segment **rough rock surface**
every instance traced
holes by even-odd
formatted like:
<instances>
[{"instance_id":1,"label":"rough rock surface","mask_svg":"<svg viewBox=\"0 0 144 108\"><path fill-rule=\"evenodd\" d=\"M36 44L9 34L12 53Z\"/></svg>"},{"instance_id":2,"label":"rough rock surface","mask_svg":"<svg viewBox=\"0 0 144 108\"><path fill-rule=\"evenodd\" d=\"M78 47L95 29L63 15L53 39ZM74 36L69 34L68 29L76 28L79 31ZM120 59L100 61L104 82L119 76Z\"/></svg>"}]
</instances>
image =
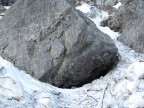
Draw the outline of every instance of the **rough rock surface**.
<instances>
[{"instance_id":1,"label":"rough rock surface","mask_svg":"<svg viewBox=\"0 0 144 108\"><path fill-rule=\"evenodd\" d=\"M4 13L6 9L5 10L4 6L0 5L0 13Z\"/></svg>"},{"instance_id":2,"label":"rough rock surface","mask_svg":"<svg viewBox=\"0 0 144 108\"><path fill-rule=\"evenodd\" d=\"M118 58L117 55L117 49L110 37L103 33L95 27L94 23L80 12L70 5L64 0L58 1L60 0L42 0L44 1L36 0L19 0L13 5L9 11L7 11L4 17L1 21L0 30L0 53L6 58L13 62L17 66L22 69L26 71L34 77L43 81L59 87L65 87L80 86L93 80L107 73L116 63Z\"/></svg>"},{"instance_id":3,"label":"rough rock surface","mask_svg":"<svg viewBox=\"0 0 144 108\"><path fill-rule=\"evenodd\" d=\"M117 13L117 10L113 6L116 5L117 3L120 2L121 0L67 0L70 4L74 6L78 6L81 5L84 3L91 5L91 6L97 7L99 9L101 10L107 11L111 16L112 14L116 14ZM114 23L112 23L112 25L110 24L109 25L111 25L111 26L108 26L112 28L111 26L117 27L116 26L119 26L117 22L115 23L115 25L113 25ZM113 20L112 21L111 20L108 20L108 21L114 22ZM119 27L116 28L116 31L117 31L117 29L119 29ZM115 19L117 19L116 17ZM116 16L116 15L115 15ZM119 18L119 17L118 18ZM114 18L113 18L114 19ZM107 26L107 25L106 25Z\"/></svg>"},{"instance_id":4,"label":"rough rock surface","mask_svg":"<svg viewBox=\"0 0 144 108\"><path fill-rule=\"evenodd\" d=\"M0 5L6 6L10 6L16 2L16 0L0 0Z\"/></svg>"},{"instance_id":5,"label":"rough rock surface","mask_svg":"<svg viewBox=\"0 0 144 108\"><path fill-rule=\"evenodd\" d=\"M91 5L105 6L111 6L115 5L118 1L122 1L120 0L67 0L68 2L74 5L79 5L83 3L84 2Z\"/></svg>"},{"instance_id":6,"label":"rough rock surface","mask_svg":"<svg viewBox=\"0 0 144 108\"><path fill-rule=\"evenodd\" d=\"M136 51L142 53L144 53L144 30L143 32L144 24L144 19L143 21L144 17L144 1L142 0L127 0L123 1L123 6L124 4L123 10L124 10L122 14L123 14L122 21L123 27L123 31L119 39L122 42L126 45L132 48Z\"/></svg>"},{"instance_id":7,"label":"rough rock surface","mask_svg":"<svg viewBox=\"0 0 144 108\"><path fill-rule=\"evenodd\" d=\"M111 6L115 5L118 1L119 0L96 0L96 4L98 5L105 6Z\"/></svg>"},{"instance_id":8,"label":"rough rock surface","mask_svg":"<svg viewBox=\"0 0 144 108\"><path fill-rule=\"evenodd\" d=\"M122 32L123 28L123 23L124 25L123 20L123 16L125 12L124 8L124 4L122 0L121 3L122 1L122 5L117 8L119 9L108 9L108 11L110 15L110 17L102 22L101 23L102 26L106 26L110 27L110 29L114 30L116 32Z\"/></svg>"},{"instance_id":9,"label":"rough rock surface","mask_svg":"<svg viewBox=\"0 0 144 108\"><path fill-rule=\"evenodd\" d=\"M105 27L106 26L107 26L112 30L116 32L122 32L123 24L122 22L123 14L121 14L113 13L115 14L109 17L109 18L104 20L101 22L101 26Z\"/></svg>"}]
</instances>

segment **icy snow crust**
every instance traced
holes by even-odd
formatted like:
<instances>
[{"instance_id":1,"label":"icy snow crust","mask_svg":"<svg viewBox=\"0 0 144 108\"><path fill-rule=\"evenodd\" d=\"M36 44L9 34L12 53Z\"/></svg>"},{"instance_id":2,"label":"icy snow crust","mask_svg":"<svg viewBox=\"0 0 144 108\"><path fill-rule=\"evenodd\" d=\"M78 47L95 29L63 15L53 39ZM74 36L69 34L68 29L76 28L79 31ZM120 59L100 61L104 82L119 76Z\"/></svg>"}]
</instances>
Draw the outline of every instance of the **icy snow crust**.
<instances>
[{"instance_id":1,"label":"icy snow crust","mask_svg":"<svg viewBox=\"0 0 144 108\"><path fill-rule=\"evenodd\" d=\"M48 84L43 83L36 80L21 70L17 69L14 65L0 57L0 108L109 108L119 108L128 107L132 108L139 107L144 107L144 62L139 62L144 60L144 55L135 52L121 43L116 40L119 34L112 31L107 27L101 27L99 22L108 17L107 13L101 10L101 15L99 15L95 18L92 19L98 28L102 31L107 34L113 39L115 43L118 48L120 56L121 56L120 61L115 69L109 72L106 76L96 80L89 84L84 85L83 87L72 89L63 89L57 88ZM84 4L80 7L76 8L80 10L85 13L90 12L90 5Z\"/></svg>"},{"instance_id":2,"label":"icy snow crust","mask_svg":"<svg viewBox=\"0 0 144 108\"><path fill-rule=\"evenodd\" d=\"M121 6L121 2L118 2L117 4L113 6L116 10L117 9Z\"/></svg>"}]
</instances>

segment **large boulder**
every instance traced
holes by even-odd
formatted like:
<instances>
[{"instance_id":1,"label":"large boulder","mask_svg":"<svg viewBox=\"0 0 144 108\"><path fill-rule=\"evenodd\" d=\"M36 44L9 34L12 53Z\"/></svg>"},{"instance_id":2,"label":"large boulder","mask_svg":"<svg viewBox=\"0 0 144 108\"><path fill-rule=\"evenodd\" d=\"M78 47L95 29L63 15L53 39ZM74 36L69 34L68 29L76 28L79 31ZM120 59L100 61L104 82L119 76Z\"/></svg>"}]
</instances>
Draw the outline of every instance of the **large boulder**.
<instances>
[{"instance_id":1,"label":"large boulder","mask_svg":"<svg viewBox=\"0 0 144 108\"><path fill-rule=\"evenodd\" d=\"M123 12L122 15L122 22L123 30L121 36L119 38L120 41L126 45L132 48L136 51L142 53L144 53L144 19L143 21L144 17L144 1L142 0L123 0L123 6L124 4L123 9L125 11L121 11Z\"/></svg>"},{"instance_id":2,"label":"large boulder","mask_svg":"<svg viewBox=\"0 0 144 108\"><path fill-rule=\"evenodd\" d=\"M100 31L91 20L84 16L81 12L77 10L73 7L65 0L18 0L6 13L4 17L1 21L0 30L0 54L7 59L14 63L19 68L24 70L30 74L34 77L43 81L59 87L65 87L80 86L104 75L117 63L118 59L118 51L116 47L110 37Z\"/></svg>"}]
</instances>

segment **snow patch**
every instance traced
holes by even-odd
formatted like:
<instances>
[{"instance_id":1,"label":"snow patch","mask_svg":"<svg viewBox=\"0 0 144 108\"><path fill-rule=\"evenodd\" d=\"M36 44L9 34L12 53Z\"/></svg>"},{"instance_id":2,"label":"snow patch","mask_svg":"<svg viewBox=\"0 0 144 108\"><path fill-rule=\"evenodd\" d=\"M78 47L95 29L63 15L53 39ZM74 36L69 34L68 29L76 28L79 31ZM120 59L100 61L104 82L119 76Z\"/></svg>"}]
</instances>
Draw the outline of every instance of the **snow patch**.
<instances>
[{"instance_id":1,"label":"snow patch","mask_svg":"<svg viewBox=\"0 0 144 108\"><path fill-rule=\"evenodd\" d=\"M111 37L113 39L117 39L117 38L120 34L117 32L112 31L109 27L104 27L100 26L100 22L106 19L108 19L109 15L107 12L100 10L97 8L95 8L96 12L95 14L98 13L95 18L90 18L96 25L98 28L100 30ZM76 9L77 9L86 14L86 15L91 13L91 6L87 4L84 3L80 6L76 7Z\"/></svg>"},{"instance_id":2,"label":"snow patch","mask_svg":"<svg viewBox=\"0 0 144 108\"><path fill-rule=\"evenodd\" d=\"M122 107L129 108L140 108L144 107L144 92L137 92L133 93L124 103L124 106Z\"/></svg>"},{"instance_id":3,"label":"snow patch","mask_svg":"<svg viewBox=\"0 0 144 108\"><path fill-rule=\"evenodd\" d=\"M119 2L117 4L113 6L115 9L118 9L122 4L123 3Z\"/></svg>"},{"instance_id":4,"label":"snow patch","mask_svg":"<svg viewBox=\"0 0 144 108\"><path fill-rule=\"evenodd\" d=\"M81 6L77 6L76 9L81 11L82 12L86 14L91 12L90 7L91 9L91 6L85 3L81 3L83 4Z\"/></svg>"},{"instance_id":5,"label":"snow patch","mask_svg":"<svg viewBox=\"0 0 144 108\"><path fill-rule=\"evenodd\" d=\"M23 96L23 91L20 85L18 84L13 80L9 77L3 77L1 78L0 79L0 94L11 98L16 98L14 99L20 100Z\"/></svg>"},{"instance_id":6,"label":"snow patch","mask_svg":"<svg viewBox=\"0 0 144 108\"><path fill-rule=\"evenodd\" d=\"M4 6L7 10L10 9L11 6Z\"/></svg>"}]
</instances>

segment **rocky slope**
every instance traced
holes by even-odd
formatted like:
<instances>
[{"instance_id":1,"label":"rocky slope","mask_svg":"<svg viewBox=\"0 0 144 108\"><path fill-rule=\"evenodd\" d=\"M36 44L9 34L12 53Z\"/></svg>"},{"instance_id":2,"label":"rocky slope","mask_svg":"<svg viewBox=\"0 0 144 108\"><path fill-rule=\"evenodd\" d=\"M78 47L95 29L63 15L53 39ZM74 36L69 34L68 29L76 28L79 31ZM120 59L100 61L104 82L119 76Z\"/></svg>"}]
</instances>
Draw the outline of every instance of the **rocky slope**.
<instances>
[{"instance_id":1,"label":"rocky slope","mask_svg":"<svg viewBox=\"0 0 144 108\"><path fill-rule=\"evenodd\" d=\"M101 15L96 17L97 18L92 19L95 23L98 28L108 34L113 38L115 43L118 48L121 58L116 68L109 72L106 76L96 80L82 87L73 89L62 89L51 86L52 85L42 83L34 79L28 75L23 71L16 68L10 63L0 57L0 66L1 64L0 71L0 108L109 108L107 107L114 108L133 108L140 107L140 108L144 107L144 78L144 62L139 62L144 60L144 55L136 53L132 50L116 40L118 33L115 33L108 28L100 26L100 22L107 17L107 13L102 11ZM89 11L90 6L84 8L77 8L82 11L86 9Z\"/></svg>"},{"instance_id":2,"label":"rocky slope","mask_svg":"<svg viewBox=\"0 0 144 108\"><path fill-rule=\"evenodd\" d=\"M119 39L122 42L126 45L130 47L136 51L142 53L144 53L144 30L143 32L144 24L143 20L144 18L144 13L143 15L144 11L143 12L144 8L144 1L142 0L134 0L132 1L126 0L124 3L123 20L122 19L123 25L123 31Z\"/></svg>"},{"instance_id":3,"label":"rocky slope","mask_svg":"<svg viewBox=\"0 0 144 108\"><path fill-rule=\"evenodd\" d=\"M116 11L114 16L111 17L107 20L102 23L102 25L106 24L107 25L112 29L116 31L118 31L122 32L118 40L122 42L124 44L130 47L136 51L140 53L144 53L144 47L143 40L144 42L144 37L143 26L144 28L143 22L144 14L143 16L144 5L144 1L142 0L122 0L122 6Z\"/></svg>"}]
</instances>

